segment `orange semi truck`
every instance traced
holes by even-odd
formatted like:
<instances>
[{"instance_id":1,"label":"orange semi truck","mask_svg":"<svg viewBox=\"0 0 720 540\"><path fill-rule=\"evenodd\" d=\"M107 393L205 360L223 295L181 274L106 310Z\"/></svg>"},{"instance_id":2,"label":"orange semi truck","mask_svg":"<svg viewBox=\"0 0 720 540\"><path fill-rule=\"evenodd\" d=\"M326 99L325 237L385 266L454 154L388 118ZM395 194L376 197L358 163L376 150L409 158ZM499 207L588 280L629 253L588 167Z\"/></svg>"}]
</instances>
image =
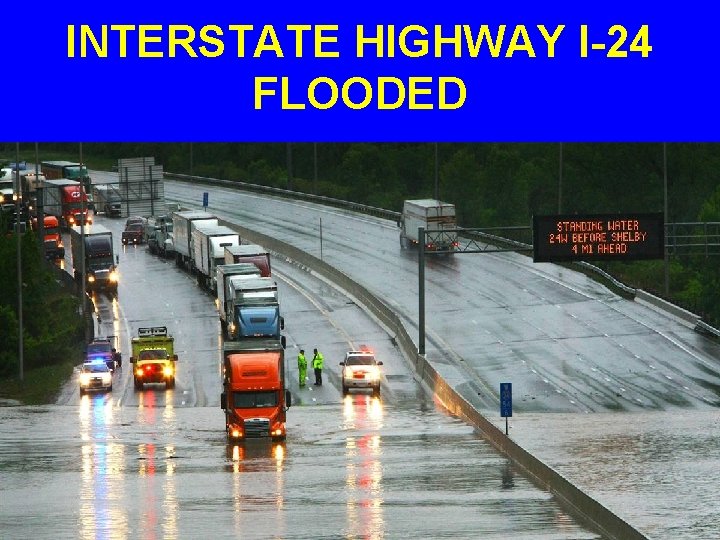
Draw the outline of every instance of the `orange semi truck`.
<instances>
[{"instance_id":1,"label":"orange semi truck","mask_svg":"<svg viewBox=\"0 0 720 540\"><path fill-rule=\"evenodd\" d=\"M59 220L56 216L50 215L45 215L43 221L45 258L52 259L62 259L65 255L65 250L62 239ZM34 218L32 222L34 230L39 230L37 218Z\"/></svg>"},{"instance_id":2,"label":"orange semi truck","mask_svg":"<svg viewBox=\"0 0 720 540\"><path fill-rule=\"evenodd\" d=\"M286 383L283 346L276 340L248 340L235 342L226 342L223 346L224 367L223 382L223 391L221 395L221 407L225 412L227 437L234 441L252 438L270 438L274 440L284 440L286 436L286 411L291 405L290 391L286 389Z\"/></svg>"}]
</instances>

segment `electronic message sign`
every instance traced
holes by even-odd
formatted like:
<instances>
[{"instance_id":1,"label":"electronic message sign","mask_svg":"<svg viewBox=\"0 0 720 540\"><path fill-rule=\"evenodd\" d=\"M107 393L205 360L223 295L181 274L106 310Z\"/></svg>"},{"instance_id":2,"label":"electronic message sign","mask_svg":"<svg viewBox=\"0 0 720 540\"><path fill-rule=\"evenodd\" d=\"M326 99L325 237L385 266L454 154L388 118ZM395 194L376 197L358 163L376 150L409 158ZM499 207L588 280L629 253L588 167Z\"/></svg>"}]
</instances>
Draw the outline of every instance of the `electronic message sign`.
<instances>
[{"instance_id":1,"label":"electronic message sign","mask_svg":"<svg viewBox=\"0 0 720 540\"><path fill-rule=\"evenodd\" d=\"M664 258L664 220L662 212L647 214L608 214L533 216L533 246L534 262L660 259Z\"/></svg>"}]
</instances>

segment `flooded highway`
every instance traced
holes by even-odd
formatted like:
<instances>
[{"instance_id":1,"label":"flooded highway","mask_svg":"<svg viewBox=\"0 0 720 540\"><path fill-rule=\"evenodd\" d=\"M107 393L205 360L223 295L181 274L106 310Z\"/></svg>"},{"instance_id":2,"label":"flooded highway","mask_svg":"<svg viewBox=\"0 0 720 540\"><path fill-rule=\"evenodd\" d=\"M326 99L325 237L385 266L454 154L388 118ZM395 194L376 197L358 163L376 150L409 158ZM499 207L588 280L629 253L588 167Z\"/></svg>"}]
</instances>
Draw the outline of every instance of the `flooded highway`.
<instances>
[{"instance_id":1,"label":"flooded highway","mask_svg":"<svg viewBox=\"0 0 720 540\"><path fill-rule=\"evenodd\" d=\"M112 392L79 396L77 375L67 382L53 406L0 406L0 530L3 538L362 538L461 538L592 539L604 537L569 514L550 492L534 484L464 422L452 416L423 390L388 334L351 301L303 269L279 260L273 263L286 322L286 365L294 404L288 411L288 439L283 443L251 441L240 445L227 445L220 401L219 323L213 298L172 262L150 255L142 245L120 249L120 286L117 300L99 294L95 299L96 334L115 339L125 358L124 366L114 374ZM174 335L179 356L176 388L167 390L158 384L135 392L129 367L130 339L141 326L162 324ZM342 396L338 363L346 350L368 343L384 361L381 398L374 398L364 390ZM300 347L318 346L326 355L325 385L299 388L295 358ZM119 235L122 222L98 218Z\"/></svg>"},{"instance_id":2,"label":"flooded highway","mask_svg":"<svg viewBox=\"0 0 720 540\"><path fill-rule=\"evenodd\" d=\"M145 402L138 407L118 406L112 395L84 396L78 406L0 407L0 470L2 474L0 525L4 538L281 538L507 538L560 539L601 538L583 528L560 508L551 495L535 487L461 421L450 418L428 401L387 405L368 395L350 395L339 403L292 408L286 443L251 441L241 445L227 445L223 430L217 428L221 410L207 407L158 407L154 392L145 392Z\"/></svg>"}]
</instances>

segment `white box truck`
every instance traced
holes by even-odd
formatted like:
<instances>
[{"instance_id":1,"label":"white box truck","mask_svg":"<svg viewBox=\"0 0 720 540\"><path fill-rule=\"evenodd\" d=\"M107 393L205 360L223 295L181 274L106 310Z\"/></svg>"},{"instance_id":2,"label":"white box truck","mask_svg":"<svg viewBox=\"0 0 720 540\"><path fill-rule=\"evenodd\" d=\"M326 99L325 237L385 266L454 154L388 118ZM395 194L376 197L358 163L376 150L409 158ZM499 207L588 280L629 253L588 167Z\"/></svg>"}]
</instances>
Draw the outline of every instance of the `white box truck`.
<instances>
[{"instance_id":1,"label":"white box truck","mask_svg":"<svg viewBox=\"0 0 720 540\"><path fill-rule=\"evenodd\" d=\"M192 248L193 248L191 265L196 275L198 284L208 290L215 291L216 271L216 266L225 264L225 247L239 245L240 240L239 234L226 226L218 226L206 225L199 221L192 232Z\"/></svg>"},{"instance_id":2,"label":"white box truck","mask_svg":"<svg viewBox=\"0 0 720 540\"><path fill-rule=\"evenodd\" d=\"M455 205L432 199L420 199L404 201L403 210L400 222L400 244L402 248L418 245L418 229L422 226L425 230L425 251L455 251L458 246L458 238Z\"/></svg>"},{"instance_id":3,"label":"white box truck","mask_svg":"<svg viewBox=\"0 0 720 540\"><path fill-rule=\"evenodd\" d=\"M201 221L207 224L218 225L218 218L206 211L182 211L173 213L173 225L174 245L176 257L176 265L190 268L192 248L192 229L194 224Z\"/></svg>"}]
</instances>

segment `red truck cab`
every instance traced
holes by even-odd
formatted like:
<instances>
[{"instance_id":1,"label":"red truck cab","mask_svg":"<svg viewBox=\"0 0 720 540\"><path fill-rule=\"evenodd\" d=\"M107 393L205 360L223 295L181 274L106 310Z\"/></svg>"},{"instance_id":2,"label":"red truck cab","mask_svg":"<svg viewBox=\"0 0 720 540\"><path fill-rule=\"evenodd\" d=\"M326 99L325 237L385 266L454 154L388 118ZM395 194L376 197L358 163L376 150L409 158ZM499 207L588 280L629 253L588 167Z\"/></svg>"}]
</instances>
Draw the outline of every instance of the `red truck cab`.
<instances>
[{"instance_id":1,"label":"red truck cab","mask_svg":"<svg viewBox=\"0 0 720 540\"><path fill-rule=\"evenodd\" d=\"M285 389L284 368L284 350L277 341L259 341L227 342L223 347L224 361L223 393L221 395L221 406L225 411L227 437L234 441L252 438L270 438L274 440L284 440L286 436L286 411L291 405L290 391Z\"/></svg>"},{"instance_id":2,"label":"red truck cab","mask_svg":"<svg viewBox=\"0 0 720 540\"><path fill-rule=\"evenodd\" d=\"M45 215L43 222L44 246L46 259L62 259L65 255L65 250L61 234L59 221L57 217L52 215ZM38 231L37 217L33 221L33 228Z\"/></svg>"},{"instance_id":3,"label":"red truck cab","mask_svg":"<svg viewBox=\"0 0 720 540\"><path fill-rule=\"evenodd\" d=\"M68 227L77 226L81 225L83 221L86 226L92 224L92 216L88 210L89 202L87 196L83 191L79 182L74 185L67 185L62 187L63 211L63 217Z\"/></svg>"}]
</instances>

